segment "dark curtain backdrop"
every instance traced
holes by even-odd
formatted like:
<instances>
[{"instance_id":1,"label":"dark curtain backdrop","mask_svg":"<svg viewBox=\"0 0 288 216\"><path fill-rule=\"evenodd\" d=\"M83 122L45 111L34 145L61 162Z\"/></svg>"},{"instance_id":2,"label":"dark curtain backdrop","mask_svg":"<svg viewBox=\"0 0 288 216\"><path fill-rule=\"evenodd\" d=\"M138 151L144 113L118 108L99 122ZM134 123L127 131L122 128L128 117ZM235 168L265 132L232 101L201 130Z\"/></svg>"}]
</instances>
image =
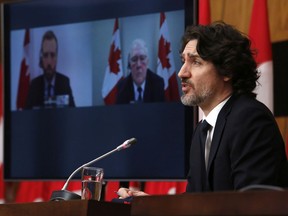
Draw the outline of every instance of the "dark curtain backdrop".
<instances>
[{"instance_id":1,"label":"dark curtain backdrop","mask_svg":"<svg viewBox=\"0 0 288 216\"><path fill-rule=\"evenodd\" d=\"M276 117L283 116L288 116L288 41L284 41L280 42L277 42L272 44L273 59L274 75L274 113Z\"/></svg>"}]
</instances>

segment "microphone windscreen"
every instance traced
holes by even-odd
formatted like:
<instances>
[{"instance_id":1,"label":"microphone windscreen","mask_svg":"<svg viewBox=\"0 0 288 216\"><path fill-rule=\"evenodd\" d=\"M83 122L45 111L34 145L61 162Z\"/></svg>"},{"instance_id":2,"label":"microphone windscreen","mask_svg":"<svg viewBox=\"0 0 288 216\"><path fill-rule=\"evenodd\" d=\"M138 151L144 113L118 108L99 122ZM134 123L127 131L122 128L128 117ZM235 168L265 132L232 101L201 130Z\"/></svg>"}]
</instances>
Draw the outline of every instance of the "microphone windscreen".
<instances>
[{"instance_id":1,"label":"microphone windscreen","mask_svg":"<svg viewBox=\"0 0 288 216\"><path fill-rule=\"evenodd\" d=\"M118 151L131 147L130 146L135 144L137 142L136 138L131 138L127 140L122 144L120 145L116 148Z\"/></svg>"},{"instance_id":2,"label":"microphone windscreen","mask_svg":"<svg viewBox=\"0 0 288 216\"><path fill-rule=\"evenodd\" d=\"M137 143L137 139L136 138L133 138L129 139L128 143L131 145L132 145Z\"/></svg>"}]
</instances>

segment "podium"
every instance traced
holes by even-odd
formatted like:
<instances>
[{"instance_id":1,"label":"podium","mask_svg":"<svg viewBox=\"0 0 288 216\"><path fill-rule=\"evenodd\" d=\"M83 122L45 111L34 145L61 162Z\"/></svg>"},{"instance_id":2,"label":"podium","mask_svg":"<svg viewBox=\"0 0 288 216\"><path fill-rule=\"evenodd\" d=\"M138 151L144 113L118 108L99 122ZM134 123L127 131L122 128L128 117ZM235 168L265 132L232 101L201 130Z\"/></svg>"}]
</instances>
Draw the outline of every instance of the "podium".
<instances>
[{"instance_id":1,"label":"podium","mask_svg":"<svg viewBox=\"0 0 288 216\"><path fill-rule=\"evenodd\" d=\"M3 216L116 216L114 215L121 216L126 216L130 215L130 210L131 206L126 204L115 203L109 202L100 202L92 200L86 201L88 200L74 200L70 201L56 201L32 203L14 204L0 204L0 215Z\"/></svg>"},{"instance_id":2,"label":"podium","mask_svg":"<svg viewBox=\"0 0 288 216\"><path fill-rule=\"evenodd\" d=\"M55 201L34 203L12 204L0 204L0 215L7 216L116 216L162 216L207 215L271 215L275 216L280 215L288 215L288 191L247 191L245 192L223 192L201 193L174 195L166 195L134 197L131 205L118 203L97 201L89 200Z\"/></svg>"},{"instance_id":3,"label":"podium","mask_svg":"<svg viewBox=\"0 0 288 216\"><path fill-rule=\"evenodd\" d=\"M131 215L134 216L161 216L198 215L243 215L288 215L288 191L248 191L244 192L224 192L202 193L187 194L175 195L135 197L132 202Z\"/></svg>"}]
</instances>

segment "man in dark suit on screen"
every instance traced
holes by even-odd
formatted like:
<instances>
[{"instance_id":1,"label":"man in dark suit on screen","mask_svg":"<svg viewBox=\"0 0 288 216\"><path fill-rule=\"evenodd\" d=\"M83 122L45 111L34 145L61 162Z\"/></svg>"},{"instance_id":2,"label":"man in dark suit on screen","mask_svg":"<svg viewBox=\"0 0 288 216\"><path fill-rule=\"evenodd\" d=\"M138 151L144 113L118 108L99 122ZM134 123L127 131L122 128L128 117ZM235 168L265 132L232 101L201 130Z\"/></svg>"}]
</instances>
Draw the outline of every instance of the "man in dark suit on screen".
<instances>
[{"instance_id":1,"label":"man in dark suit on screen","mask_svg":"<svg viewBox=\"0 0 288 216\"><path fill-rule=\"evenodd\" d=\"M164 80L159 76L151 71L148 67L148 63L149 61L147 48L143 40L139 39L135 39L132 44L128 59L128 67L132 72L124 79L119 82L117 86L117 96L116 103L119 104L135 103L142 102L160 102L165 100L164 85Z\"/></svg>"},{"instance_id":2,"label":"man in dark suit on screen","mask_svg":"<svg viewBox=\"0 0 288 216\"><path fill-rule=\"evenodd\" d=\"M33 79L30 84L25 108L28 109L34 108L49 107L66 106L75 107L75 103L73 98L72 91L70 85L70 81L68 77L56 71L57 58L58 50L58 44L56 36L53 31L47 31L43 36L41 45L39 66L43 69L43 74Z\"/></svg>"}]
</instances>

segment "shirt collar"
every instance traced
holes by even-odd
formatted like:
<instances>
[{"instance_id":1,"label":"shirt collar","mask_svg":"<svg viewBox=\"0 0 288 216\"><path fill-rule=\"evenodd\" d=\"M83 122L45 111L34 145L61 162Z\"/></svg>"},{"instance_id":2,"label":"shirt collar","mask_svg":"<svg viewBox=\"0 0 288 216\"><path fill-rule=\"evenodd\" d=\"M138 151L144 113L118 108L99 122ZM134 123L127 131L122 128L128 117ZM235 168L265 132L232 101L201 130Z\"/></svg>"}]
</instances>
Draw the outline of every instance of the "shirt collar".
<instances>
[{"instance_id":1,"label":"shirt collar","mask_svg":"<svg viewBox=\"0 0 288 216\"><path fill-rule=\"evenodd\" d=\"M142 92L144 92L145 88L146 79L145 81L144 79L144 81L141 85L140 87L142 88ZM134 92L139 92L137 91L138 87L135 83L136 82L133 82Z\"/></svg>"},{"instance_id":2,"label":"shirt collar","mask_svg":"<svg viewBox=\"0 0 288 216\"><path fill-rule=\"evenodd\" d=\"M52 79L50 84L53 86L55 86L55 74ZM49 83L44 76L45 85L46 89L48 87Z\"/></svg>"},{"instance_id":3,"label":"shirt collar","mask_svg":"<svg viewBox=\"0 0 288 216\"><path fill-rule=\"evenodd\" d=\"M208 115L209 116L205 116L203 113L203 120L205 119L213 128L215 127L218 115L223 107L230 98L232 96L230 96L224 100L215 107L213 109Z\"/></svg>"}]
</instances>

